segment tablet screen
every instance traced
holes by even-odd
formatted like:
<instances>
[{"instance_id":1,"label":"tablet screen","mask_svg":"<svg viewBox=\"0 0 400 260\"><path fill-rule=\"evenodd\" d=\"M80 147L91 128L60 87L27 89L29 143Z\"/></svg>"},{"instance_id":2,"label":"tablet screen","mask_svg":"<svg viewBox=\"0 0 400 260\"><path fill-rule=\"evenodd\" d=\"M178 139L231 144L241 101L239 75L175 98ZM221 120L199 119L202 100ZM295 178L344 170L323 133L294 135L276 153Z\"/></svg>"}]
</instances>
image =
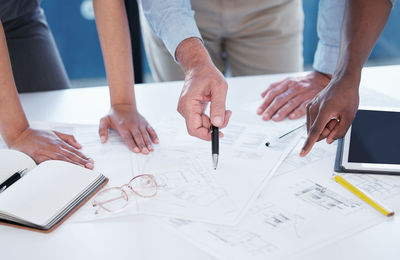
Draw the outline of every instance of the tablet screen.
<instances>
[{"instance_id":1,"label":"tablet screen","mask_svg":"<svg viewBox=\"0 0 400 260\"><path fill-rule=\"evenodd\" d=\"M400 112L359 110L352 125L351 130L348 158L348 162L353 163L365 163L388 164L400 164Z\"/></svg>"}]
</instances>

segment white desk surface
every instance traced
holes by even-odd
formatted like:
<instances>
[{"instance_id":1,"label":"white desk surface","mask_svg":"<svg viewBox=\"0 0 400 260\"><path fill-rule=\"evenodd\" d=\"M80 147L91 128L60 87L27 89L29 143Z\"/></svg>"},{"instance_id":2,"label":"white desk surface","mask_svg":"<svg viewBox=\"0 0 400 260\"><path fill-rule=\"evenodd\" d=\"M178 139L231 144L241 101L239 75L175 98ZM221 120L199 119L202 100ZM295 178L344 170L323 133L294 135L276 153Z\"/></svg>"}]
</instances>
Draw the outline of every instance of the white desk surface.
<instances>
[{"instance_id":1,"label":"white desk surface","mask_svg":"<svg viewBox=\"0 0 400 260\"><path fill-rule=\"evenodd\" d=\"M93 222L81 223L65 223L52 233L44 234L0 226L0 259L69 259L200 259L205 260L214 258L160 225L151 218L144 216L128 216ZM109 109L108 89L104 86L95 88L75 89L20 95L23 105L29 119L71 123L96 123ZM364 231L353 236L308 253L300 258L305 260L320 259L400 259L400 220L398 216L393 219ZM175 113L182 82L173 82L161 84L143 84L135 86L139 110L151 123L171 113ZM228 107L240 106L240 104L257 100L260 94L271 82L283 79L287 74L234 78L228 79L229 86ZM366 68L363 73L361 86L366 86L394 97L400 99L400 66L388 66L384 67Z\"/></svg>"}]
</instances>

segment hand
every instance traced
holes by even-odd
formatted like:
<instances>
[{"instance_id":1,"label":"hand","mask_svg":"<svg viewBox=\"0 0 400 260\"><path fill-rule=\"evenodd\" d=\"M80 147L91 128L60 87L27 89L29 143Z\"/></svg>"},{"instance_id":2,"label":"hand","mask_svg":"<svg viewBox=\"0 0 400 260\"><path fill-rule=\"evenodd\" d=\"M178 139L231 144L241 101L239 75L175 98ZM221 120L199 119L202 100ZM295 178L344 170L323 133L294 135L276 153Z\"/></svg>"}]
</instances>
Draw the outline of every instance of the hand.
<instances>
[{"instance_id":1,"label":"hand","mask_svg":"<svg viewBox=\"0 0 400 260\"><path fill-rule=\"evenodd\" d=\"M211 140L211 124L217 127L222 128L226 127L232 112L226 109L225 106L228 85L220 71L215 67L200 40L196 38L190 38L185 40L178 46L177 53L177 58L181 64L185 73L184 85L179 99L177 111L185 118L188 132L191 135L207 141ZM210 118L204 112L209 102L211 102L210 109ZM222 131L219 136L223 136Z\"/></svg>"},{"instance_id":2,"label":"hand","mask_svg":"<svg viewBox=\"0 0 400 260\"><path fill-rule=\"evenodd\" d=\"M296 119L304 115L306 111L306 104L310 102L314 97L316 95L329 84L331 77L332 76L315 71L314 71L305 76L294 78L287 78L281 81L271 84L261 95L263 99L262 105L257 110L257 114L262 116L262 120L267 120L280 121L287 117L290 119Z\"/></svg>"},{"instance_id":3,"label":"hand","mask_svg":"<svg viewBox=\"0 0 400 260\"><path fill-rule=\"evenodd\" d=\"M316 96L312 102L307 105L307 126L308 136L302 149L300 156L306 156L312 148L315 142L327 138L327 143L331 143L337 139L341 138L345 135L353 120L357 111L359 103L359 97L358 88L359 80L343 80L333 81L320 93Z\"/></svg>"},{"instance_id":4,"label":"hand","mask_svg":"<svg viewBox=\"0 0 400 260\"><path fill-rule=\"evenodd\" d=\"M9 145L10 148L18 150L25 153L34 159L37 164L47 160L60 160L80 165L89 169L94 169L94 161L81 153L78 149L81 149L81 146L72 135L65 134L55 131L51 131L37 130L28 128L20 134L16 139L16 140Z\"/></svg>"},{"instance_id":5,"label":"hand","mask_svg":"<svg viewBox=\"0 0 400 260\"><path fill-rule=\"evenodd\" d=\"M185 78L184 85L178 104L178 112L185 118L188 132L192 136L200 138L204 140L211 140L211 124L220 128L224 128L227 125L232 112L228 110L225 110L225 105L227 90L227 84L222 75L214 66L205 65L188 73ZM211 100L210 112L211 116L211 120L204 112L207 106ZM221 137L224 135L220 132Z\"/></svg>"},{"instance_id":6,"label":"hand","mask_svg":"<svg viewBox=\"0 0 400 260\"><path fill-rule=\"evenodd\" d=\"M108 138L108 129L110 128L116 130L123 139L130 150L136 153L142 152L140 153L147 154L153 150L152 143L158 144L159 142L156 132L148 123L144 117L139 114L134 105L124 104L117 105L113 105L108 115L107 115L100 120L99 133L102 143L106 142Z\"/></svg>"}]
</instances>

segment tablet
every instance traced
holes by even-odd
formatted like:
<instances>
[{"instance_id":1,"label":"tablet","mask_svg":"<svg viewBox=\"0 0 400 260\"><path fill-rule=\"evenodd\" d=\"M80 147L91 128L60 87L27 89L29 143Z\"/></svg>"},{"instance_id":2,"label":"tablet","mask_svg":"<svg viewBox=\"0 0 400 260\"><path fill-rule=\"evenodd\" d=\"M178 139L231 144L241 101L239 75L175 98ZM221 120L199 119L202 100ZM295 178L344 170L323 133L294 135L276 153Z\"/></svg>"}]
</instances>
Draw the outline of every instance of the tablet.
<instances>
[{"instance_id":1,"label":"tablet","mask_svg":"<svg viewBox=\"0 0 400 260\"><path fill-rule=\"evenodd\" d=\"M371 173L382 174L396 174L400 175L400 108L378 108L364 107L359 109L351 126L346 134L338 143L335 166L335 171L340 172Z\"/></svg>"}]
</instances>

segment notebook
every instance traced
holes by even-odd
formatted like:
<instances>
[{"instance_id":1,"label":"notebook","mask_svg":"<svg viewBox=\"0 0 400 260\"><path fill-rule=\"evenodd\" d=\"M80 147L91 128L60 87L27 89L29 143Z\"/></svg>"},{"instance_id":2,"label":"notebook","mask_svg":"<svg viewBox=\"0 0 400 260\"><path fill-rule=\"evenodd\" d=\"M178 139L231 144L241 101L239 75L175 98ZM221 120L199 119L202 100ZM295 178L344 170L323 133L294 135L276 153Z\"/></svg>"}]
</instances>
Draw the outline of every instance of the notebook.
<instances>
[{"instance_id":1,"label":"notebook","mask_svg":"<svg viewBox=\"0 0 400 260\"><path fill-rule=\"evenodd\" d=\"M24 175L14 183L0 193L0 224L9 225L42 232L49 232L53 230L57 227L74 212L107 183L108 179L103 175L99 173L68 162L53 160L44 162L38 165L30 157L23 153L15 150L0 150L0 184L3 183L17 172L24 170Z\"/></svg>"}]
</instances>

